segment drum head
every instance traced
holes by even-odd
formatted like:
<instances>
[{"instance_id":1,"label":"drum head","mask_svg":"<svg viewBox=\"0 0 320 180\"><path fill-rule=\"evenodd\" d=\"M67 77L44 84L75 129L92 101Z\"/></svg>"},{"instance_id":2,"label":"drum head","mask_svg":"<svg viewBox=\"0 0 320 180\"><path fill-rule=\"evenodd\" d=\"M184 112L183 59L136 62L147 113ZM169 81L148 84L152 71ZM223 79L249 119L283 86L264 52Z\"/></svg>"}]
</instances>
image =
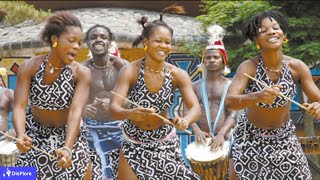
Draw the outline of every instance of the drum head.
<instances>
[{"instance_id":1,"label":"drum head","mask_svg":"<svg viewBox=\"0 0 320 180\"><path fill-rule=\"evenodd\" d=\"M17 148L14 142L10 141L6 139L2 141L0 141L0 154L6 155L10 155L11 154L15 151L17 150Z\"/></svg>"},{"instance_id":2,"label":"drum head","mask_svg":"<svg viewBox=\"0 0 320 180\"><path fill-rule=\"evenodd\" d=\"M187 159L190 159L196 161L206 162L218 159L218 158L225 157L228 155L229 149L229 141L225 141L225 142L222 149L219 150L214 152L212 151L210 151L210 146L208 145L211 139L212 138L206 138L206 144L205 144L198 142L193 142L188 145L186 149L186 155Z\"/></svg>"}]
</instances>

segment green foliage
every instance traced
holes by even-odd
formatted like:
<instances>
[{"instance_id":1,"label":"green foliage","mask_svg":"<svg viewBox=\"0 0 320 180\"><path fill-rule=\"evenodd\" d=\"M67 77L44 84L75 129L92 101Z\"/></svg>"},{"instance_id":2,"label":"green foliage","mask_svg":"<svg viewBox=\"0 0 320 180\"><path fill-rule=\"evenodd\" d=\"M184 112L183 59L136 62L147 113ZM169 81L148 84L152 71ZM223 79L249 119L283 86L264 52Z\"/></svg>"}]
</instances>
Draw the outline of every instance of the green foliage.
<instances>
[{"instance_id":1,"label":"green foliage","mask_svg":"<svg viewBox=\"0 0 320 180\"><path fill-rule=\"evenodd\" d=\"M202 12L205 13L195 18L201 22L204 29L208 26L212 24L218 24L225 28L232 27L236 24L242 24L246 22L252 15L262 11L278 8L274 6L271 6L268 1L216 1L204 0L203 2L204 4Z\"/></svg>"},{"instance_id":2,"label":"green foliage","mask_svg":"<svg viewBox=\"0 0 320 180\"><path fill-rule=\"evenodd\" d=\"M309 65L314 66L318 63L319 63L320 57L320 42L318 41L312 41L314 42L308 41L304 41L304 43L299 46L297 46L293 52L292 50L290 54L293 58L294 57L303 61Z\"/></svg>"},{"instance_id":3,"label":"green foliage","mask_svg":"<svg viewBox=\"0 0 320 180\"><path fill-rule=\"evenodd\" d=\"M186 52L191 55L197 57L202 55L202 53L204 50L206 46L206 44L194 42L181 42L177 45L185 52Z\"/></svg>"},{"instance_id":4,"label":"green foliage","mask_svg":"<svg viewBox=\"0 0 320 180\"><path fill-rule=\"evenodd\" d=\"M287 15L289 22L289 31L287 35L289 39L289 43L283 46L283 53L303 61L308 65L314 65L320 61L320 25L319 8L320 3L313 1L231 1L215 1L203 0L202 10L203 14L195 18L202 23L202 27L205 31L205 28L212 24L218 24L227 30L227 34L224 40L232 71L235 71L240 63L255 56L258 52L255 47L255 44L249 41L242 36L242 31L245 24L253 15L263 11L274 9L278 9L286 15ZM201 55L202 49L200 49L201 45L192 43L184 43L183 48L187 53ZM227 41L227 36L238 39L231 41Z\"/></svg>"},{"instance_id":5,"label":"green foliage","mask_svg":"<svg viewBox=\"0 0 320 180\"><path fill-rule=\"evenodd\" d=\"M36 10L33 5L30 5L23 1L0 1L0 10L4 12L5 16L4 21L9 24L11 25L15 25L23 22L27 20L31 20L36 23L39 23L43 21L46 17L50 15L51 11L49 8L48 12L41 10Z\"/></svg>"},{"instance_id":6,"label":"green foliage","mask_svg":"<svg viewBox=\"0 0 320 180\"><path fill-rule=\"evenodd\" d=\"M241 48L233 49L227 51L228 58L232 73L233 72L235 72L237 68L242 62L251 58L258 55L258 51L255 46L254 44L244 44Z\"/></svg>"}]
</instances>

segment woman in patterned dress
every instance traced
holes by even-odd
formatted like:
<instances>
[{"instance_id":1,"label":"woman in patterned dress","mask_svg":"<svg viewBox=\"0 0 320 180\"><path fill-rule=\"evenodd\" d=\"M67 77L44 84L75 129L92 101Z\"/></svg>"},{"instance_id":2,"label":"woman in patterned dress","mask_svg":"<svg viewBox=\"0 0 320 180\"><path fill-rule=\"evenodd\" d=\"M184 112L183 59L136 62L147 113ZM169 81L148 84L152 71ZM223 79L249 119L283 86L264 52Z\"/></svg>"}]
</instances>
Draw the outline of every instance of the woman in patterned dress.
<instances>
[{"instance_id":1,"label":"woman in patterned dress","mask_svg":"<svg viewBox=\"0 0 320 180\"><path fill-rule=\"evenodd\" d=\"M142 17L139 22L143 28L142 35L137 38L132 45L137 46L142 40L144 45L145 55L143 59L135 61L121 69L114 90L118 94L123 96L134 102L143 108L132 105L127 109L123 107L124 103L123 99L117 96L112 96L109 110L114 119L124 119L121 127L122 129L124 142L119 150L111 155L111 163L114 179L125 180L130 179L170 179L174 180L179 179L199 179L198 175L185 165L180 149L179 139L176 133L176 129L180 130L185 130L189 124L195 122L200 116L200 107L197 99L193 91L190 78L186 72L164 61L170 53L173 31L166 23L162 21L162 12L159 19L148 23L146 17ZM161 119L154 115L156 113L167 119L169 118L168 111L173 102L175 88L179 88L183 99L189 110L185 117L176 116L172 121L175 125L165 124ZM179 7L172 7L163 11L164 12L174 9Z\"/></svg>"},{"instance_id":2,"label":"woman in patterned dress","mask_svg":"<svg viewBox=\"0 0 320 180\"><path fill-rule=\"evenodd\" d=\"M50 44L51 50L48 55L42 55L33 57L23 62L19 68L15 93L13 117L14 127L18 136L17 146L21 153L18 156L17 166L37 167L37 179L84 179L85 177L93 179L100 179L101 173L101 166L100 159L90 152L87 142L87 131L85 127L81 125L81 114L88 97L90 84L91 74L89 69L75 61L75 57L80 49L83 39L83 35L81 23L77 17L68 12L58 12L49 17L41 35L42 40ZM31 147L34 146L45 151L59 158L56 159ZM26 113L26 107L29 101L30 107Z\"/></svg>"},{"instance_id":3,"label":"woman in patterned dress","mask_svg":"<svg viewBox=\"0 0 320 180\"><path fill-rule=\"evenodd\" d=\"M299 83L308 97L311 103L304 104L307 108L309 113L318 118L320 117L320 92L313 80L308 67L300 60L284 55L282 51L282 45L288 41L286 37L287 34L288 24L286 17L280 12L272 9L271 11L263 12L252 17L247 26L246 33L247 37L254 41L260 52L257 56L243 62L238 68L231 85L230 85L226 101L226 106L234 110L245 109L244 113L238 118L236 130L234 132L234 142L232 148L233 165L234 169L231 172L231 179L269 179L312 179L306 158L299 143L295 134L295 127L290 117L290 112L291 102L279 95L280 93L292 99L296 96L296 84ZM248 78L244 73L256 78L260 81L267 84L271 88L268 88Z\"/></svg>"}]
</instances>

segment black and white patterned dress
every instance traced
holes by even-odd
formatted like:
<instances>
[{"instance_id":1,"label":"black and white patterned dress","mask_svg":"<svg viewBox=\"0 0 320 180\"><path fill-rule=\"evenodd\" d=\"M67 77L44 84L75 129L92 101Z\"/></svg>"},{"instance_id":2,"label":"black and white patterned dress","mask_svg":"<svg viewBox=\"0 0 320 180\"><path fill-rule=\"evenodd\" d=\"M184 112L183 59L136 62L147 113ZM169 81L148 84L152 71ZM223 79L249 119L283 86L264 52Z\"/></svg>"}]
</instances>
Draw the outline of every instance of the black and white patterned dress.
<instances>
[{"instance_id":1,"label":"black and white patterned dress","mask_svg":"<svg viewBox=\"0 0 320 180\"><path fill-rule=\"evenodd\" d=\"M244 113L238 118L236 130L234 132L234 141L232 147L232 156L234 163L234 167L239 179L290 179L294 180L299 179L312 179L307 160L295 134L295 126L290 118L282 127L274 129L262 129L255 126L248 120L246 112L245 110ZM257 67L255 78L271 86L276 84L282 86L281 93L292 99L296 95L295 84L288 66L284 63L282 63L282 73L277 83L273 83L268 77L262 61L260 61ZM285 106L289 101L280 96L278 96L273 104L269 105L262 103L257 104L258 106L266 108L275 108ZM245 91L245 93L260 91L265 87L254 81L250 81Z\"/></svg>"},{"instance_id":2,"label":"black and white patterned dress","mask_svg":"<svg viewBox=\"0 0 320 180\"><path fill-rule=\"evenodd\" d=\"M155 130L143 130L133 124L129 120L125 120L122 124L121 128L122 128L124 142L121 147L121 150L128 163L138 178L138 179L149 180L157 180L161 179L174 180L186 180L201 179L198 175L194 173L191 169L186 166L181 153L179 139L175 132L177 131L173 126L166 124ZM135 87L131 90L128 96L128 99L146 108L155 108L156 113L160 113L169 108L173 104L174 90L169 70L165 69L165 77L163 87L156 93L150 93L147 88L144 79L144 70L145 60L142 60L141 67ZM111 154L110 159L114 179L118 178L119 149ZM133 104L131 108L135 107Z\"/></svg>"},{"instance_id":3,"label":"black and white patterned dress","mask_svg":"<svg viewBox=\"0 0 320 180\"><path fill-rule=\"evenodd\" d=\"M62 168L56 166L57 160L54 159L43 153L32 148L25 154L19 153L16 166L31 167L36 167L37 171L37 179L59 179L68 180L83 179L85 175L90 160L93 166L91 179L102 179L101 165L100 158L89 149L87 139L87 129L85 126L81 126L79 132L72 149L72 166L66 169ZM49 85L43 84L43 76L47 60L47 56L40 66L39 70L33 78L31 82L29 98L30 105L35 106L38 108L46 110L61 110L69 107L72 101L75 84L71 68L67 66L63 69L56 81ZM55 150L64 146L66 137L66 126L57 128L55 127L46 127L37 122L33 115L33 114L30 108L26 114L26 134L33 139L31 145L46 151L56 157Z\"/></svg>"}]
</instances>

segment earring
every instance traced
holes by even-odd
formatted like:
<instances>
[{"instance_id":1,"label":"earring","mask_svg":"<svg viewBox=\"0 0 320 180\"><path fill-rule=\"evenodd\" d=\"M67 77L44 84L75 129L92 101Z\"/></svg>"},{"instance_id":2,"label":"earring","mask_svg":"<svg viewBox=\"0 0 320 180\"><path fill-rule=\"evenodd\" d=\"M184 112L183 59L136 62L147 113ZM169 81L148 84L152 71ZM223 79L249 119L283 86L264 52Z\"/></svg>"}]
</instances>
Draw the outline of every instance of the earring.
<instances>
[{"instance_id":1,"label":"earring","mask_svg":"<svg viewBox=\"0 0 320 180\"><path fill-rule=\"evenodd\" d=\"M144 45L144 50L146 53L148 46L147 45L145 47Z\"/></svg>"},{"instance_id":2,"label":"earring","mask_svg":"<svg viewBox=\"0 0 320 180\"><path fill-rule=\"evenodd\" d=\"M258 44L256 44L256 47L259 51L260 49L260 45Z\"/></svg>"},{"instance_id":3,"label":"earring","mask_svg":"<svg viewBox=\"0 0 320 180\"><path fill-rule=\"evenodd\" d=\"M54 48L56 48L58 44L57 42L53 42L55 43L51 46Z\"/></svg>"},{"instance_id":4,"label":"earring","mask_svg":"<svg viewBox=\"0 0 320 180\"><path fill-rule=\"evenodd\" d=\"M288 39L286 36L283 40L283 44L287 44L289 40Z\"/></svg>"}]
</instances>

